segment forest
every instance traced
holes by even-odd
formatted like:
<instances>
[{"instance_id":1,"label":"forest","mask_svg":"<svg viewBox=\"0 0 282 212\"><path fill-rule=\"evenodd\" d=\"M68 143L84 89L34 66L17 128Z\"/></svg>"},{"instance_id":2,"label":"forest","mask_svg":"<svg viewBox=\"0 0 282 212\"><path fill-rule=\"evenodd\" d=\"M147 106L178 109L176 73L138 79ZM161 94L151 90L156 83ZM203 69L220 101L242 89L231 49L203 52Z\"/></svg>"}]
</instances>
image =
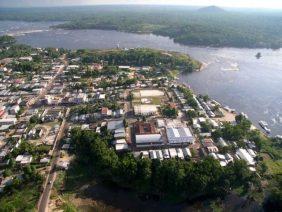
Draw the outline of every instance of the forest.
<instances>
[{"instance_id":1,"label":"forest","mask_svg":"<svg viewBox=\"0 0 282 212\"><path fill-rule=\"evenodd\" d=\"M108 65L113 66L121 65L138 66L149 66L163 70L172 70L176 69L185 72L191 72L196 71L200 69L202 64L200 62L193 59L188 55L174 52L167 52L158 50L143 48L135 48L137 49L121 50L86 50L84 49L69 53L68 57L72 59L80 56L82 65L94 63L94 62L98 63L102 61L107 61ZM116 71L112 70L110 67L111 71Z\"/></svg>"},{"instance_id":2,"label":"forest","mask_svg":"<svg viewBox=\"0 0 282 212\"><path fill-rule=\"evenodd\" d=\"M171 159L162 161L138 158L134 158L132 154L128 153L118 155L110 145L112 139L110 134L105 129L102 136L91 131L86 131L75 128L72 132L72 143L77 158L76 162L82 166L88 166L89 171L91 170L93 174L101 179L106 183L110 183L125 188L132 189L141 194L155 195L162 199L168 200L172 202L177 202L189 199L192 200L196 198L205 196L214 197L224 197L231 189L243 186L245 190L251 186L260 187L260 182L256 175L250 172L245 162L241 160L225 168L221 167L219 162L210 157L208 157L199 162L194 162L190 160Z\"/></svg>"},{"instance_id":3,"label":"forest","mask_svg":"<svg viewBox=\"0 0 282 212\"><path fill-rule=\"evenodd\" d=\"M282 46L282 40L281 36L282 30L282 15L277 12L251 12L227 11L207 12L193 8L172 6L171 7L161 6L89 6L87 7L38 8L20 9L0 9L0 20L48 21L61 21L62 23L55 24L55 27L67 29L100 29L115 30L138 33L152 33L158 35L167 36L182 44L202 46L223 47L271 48L275 49Z\"/></svg>"}]
</instances>

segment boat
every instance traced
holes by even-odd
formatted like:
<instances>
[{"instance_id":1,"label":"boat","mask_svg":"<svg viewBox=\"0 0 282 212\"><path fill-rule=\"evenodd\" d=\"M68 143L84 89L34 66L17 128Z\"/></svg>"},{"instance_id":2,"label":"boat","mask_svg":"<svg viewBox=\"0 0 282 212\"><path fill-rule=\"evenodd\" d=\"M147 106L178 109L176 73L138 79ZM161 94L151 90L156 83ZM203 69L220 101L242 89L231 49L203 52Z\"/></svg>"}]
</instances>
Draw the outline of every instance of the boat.
<instances>
[{"instance_id":1,"label":"boat","mask_svg":"<svg viewBox=\"0 0 282 212\"><path fill-rule=\"evenodd\" d=\"M258 59L260 59L262 56L260 52L259 52L254 56Z\"/></svg>"},{"instance_id":2,"label":"boat","mask_svg":"<svg viewBox=\"0 0 282 212\"><path fill-rule=\"evenodd\" d=\"M268 127L268 123L265 121L259 121L259 124L266 132L267 133L269 134L271 131Z\"/></svg>"}]
</instances>

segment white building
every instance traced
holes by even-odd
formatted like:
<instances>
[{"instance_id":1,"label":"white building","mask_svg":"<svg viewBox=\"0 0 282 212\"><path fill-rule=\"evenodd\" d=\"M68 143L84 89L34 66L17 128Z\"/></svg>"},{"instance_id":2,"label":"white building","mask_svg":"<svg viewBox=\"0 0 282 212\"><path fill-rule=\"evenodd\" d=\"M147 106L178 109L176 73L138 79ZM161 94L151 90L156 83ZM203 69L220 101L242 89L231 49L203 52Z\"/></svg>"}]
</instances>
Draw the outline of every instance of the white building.
<instances>
[{"instance_id":1,"label":"white building","mask_svg":"<svg viewBox=\"0 0 282 212\"><path fill-rule=\"evenodd\" d=\"M18 105L14 105L9 109L9 113L13 115L16 115L20 110L20 106Z\"/></svg>"},{"instance_id":2,"label":"white building","mask_svg":"<svg viewBox=\"0 0 282 212\"><path fill-rule=\"evenodd\" d=\"M22 61L32 61L33 58L31 56L27 56L25 57L20 57L19 60Z\"/></svg>"},{"instance_id":3,"label":"white building","mask_svg":"<svg viewBox=\"0 0 282 212\"><path fill-rule=\"evenodd\" d=\"M237 150L236 153L240 158L246 161L248 165L255 165L255 161L253 157L248 153L246 149L243 149L241 148Z\"/></svg>"},{"instance_id":4,"label":"white building","mask_svg":"<svg viewBox=\"0 0 282 212\"><path fill-rule=\"evenodd\" d=\"M173 145L184 144L193 144L195 140L195 139L188 127L166 127L167 137L169 144Z\"/></svg>"},{"instance_id":5,"label":"white building","mask_svg":"<svg viewBox=\"0 0 282 212\"><path fill-rule=\"evenodd\" d=\"M113 143L115 147L115 150L118 151L126 150L128 149L128 145L125 139L117 139L119 140L115 140Z\"/></svg>"},{"instance_id":6,"label":"white building","mask_svg":"<svg viewBox=\"0 0 282 212\"><path fill-rule=\"evenodd\" d=\"M164 92L160 90L154 89L150 89L152 90L141 90L135 91L132 93L135 98L139 98L154 97L159 97L164 96Z\"/></svg>"},{"instance_id":7,"label":"white building","mask_svg":"<svg viewBox=\"0 0 282 212\"><path fill-rule=\"evenodd\" d=\"M135 115L142 115L146 116L148 115L152 115L156 114L158 110L158 106L156 105L135 105L134 107L134 111Z\"/></svg>"},{"instance_id":8,"label":"white building","mask_svg":"<svg viewBox=\"0 0 282 212\"><path fill-rule=\"evenodd\" d=\"M16 162L22 164L27 164L31 163L32 159L32 156L30 155L18 155L16 158Z\"/></svg>"},{"instance_id":9,"label":"white building","mask_svg":"<svg viewBox=\"0 0 282 212\"><path fill-rule=\"evenodd\" d=\"M163 140L162 139L161 134L155 133L157 134L144 134L136 135L135 140L136 138L136 146L139 147L156 146L161 145L163 144Z\"/></svg>"}]
</instances>

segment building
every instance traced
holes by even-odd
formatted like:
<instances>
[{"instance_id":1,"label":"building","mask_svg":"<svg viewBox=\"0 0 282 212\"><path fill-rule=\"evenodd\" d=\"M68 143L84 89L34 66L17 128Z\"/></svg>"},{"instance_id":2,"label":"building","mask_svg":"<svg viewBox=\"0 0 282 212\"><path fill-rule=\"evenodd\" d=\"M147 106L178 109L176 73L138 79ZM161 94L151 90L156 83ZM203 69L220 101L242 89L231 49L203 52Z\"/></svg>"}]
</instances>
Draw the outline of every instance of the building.
<instances>
[{"instance_id":1,"label":"building","mask_svg":"<svg viewBox=\"0 0 282 212\"><path fill-rule=\"evenodd\" d=\"M123 120L115 120L113 121L109 121L107 125L107 128L108 130L113 132L114 131L120 129L124 129L124 124Z\"/></svg>"},{"instance_id":2,"label":"building","mask_svg":"<svg viewBox=\"0 0 282 212\"><path fill-rule=\"evenodd\" d=\"M144 122L136 122L134 125L134 129L136 146L139 147L143 147L156 146L163 145L163 142L162 135L158 132L157 131L154 125L155 124Z\"/></svg>"},{"instance_id":3,"label":"building","mask_svg":"<svg viewBox=\"0 0 282 212\"><path fill-rule=\"evenodd\" d=\"M154 115L156 114L158 110L158 106L156 105L145 105L139 104L141 105L135 105L134 107L134 111L135 115L141 115L143 116Z\"/></svg>"},{"instance_id":4,"label":"building","mask_svg":"<svg viewBox=\"0 0 282 212\"><path fill-rule=\"evenodd\" d=\"M102 107L101 110L101 114L103 117L107 117L112 115L112 110L111 110L106 107Z\"/></svg>"},{"instance_id":5,"label":"building","mask_svg":"<svg viewBox=\"0 0 282 212\"><path fill-rule=\"evenodd\" d=\"M246 161L248 165L255 165L255 161L253 157L249 154L247 150L245 149L240 148L240 149L237 150L236 153L240 158Z\"/></svg>"},{"instance_id":6,"label":"building","mask_svg":"<svg viewBox=\"0 0 282 212\"><path fill-rule=\"evenodd\" d=\"M85 103L86 102L88 98L87 99L87 94L83 93L78 93L75 97L74 95L73 102L74 103L78 104L81 103Z\"/></svg>"},{"instance_id":7,"label":"building","mask_svg":"<svg viewBox=\"0 0 282 212\"><path fill-rule=\"evenodd\" d=\"M145 90L139 90L135 91L132 93L134 98L139 98L154 97L160 97L164 96L164 92L160 90L154 89L147 90L147 89Z\"/></svg>"},{"instance_id":8,"label":"building","mask_svg":"<svg viewBox=\"0 0 282 212\"><path fill-rule=\"evenodd\" d=\"M18 105L14 105L9 109L9 113L13 115L16 115L20 110L20 106Z\"/></svg>"},{"instance_id":9,"label":"building","mask_svg":"<svg viewBox=\"0 0 282 212\"><path fill-rule=\"evenodd\" d=\"M18 163L22 164L22 165L31 163L32 159L32 156L30 155L19 155L17 156L15 161Z\"/></svg>"},{"instance_id":10,"label":"building","mask_svg":"<svg viewBox=\"0 0 282 212\"><path fill-rule=\"evenodd\" d=\"M5 119L0 119L0 125L12 125L16 124L17 120L17 118L7 118Z\"/></svg>"},{"instance_id":11,"label":"building","mask_svg":"<svg viewBox=\"0 0 282 212\"><path fill-rule=\"evenodd\" d=\"M20 57L19 60L22 61L32 61L33 58L31 56L27 56L25 57Z\"/></svg>"},{"instance_id":12,"label":"building","mask_svg":"<svg viewBox=\"0 0 282 212\"><path fill-rule=\"evenodd\" d=\"M217 147L217 145L216 147L212 139L208 138L207 138L205 139L204 139L202 143L203 143L204 149L209 153L215 153L219 151Z\"/></svg>"},{"instance_id":13,"label":"building","mask_svg":"<svg viewBox=\"0 0 282 212\"><path fill-rule=\"evenodd\" d=\"M193 144L195 140L195 139L190 130L188 127L168 127L167 126L166 131L168 142L171 145L190 144Z\"/></svg>"},{"instance_id":14,"label":"building","mask_svg":"<svg viewBox=\"0 0 282 212\"><path fill-rule=\"evenodd\" d=\"M118 139L114 141L113 144L115 146L115 150L117 151L121 151L128 150L128 145L125 139Z\"/></svg>"}]
</instances>

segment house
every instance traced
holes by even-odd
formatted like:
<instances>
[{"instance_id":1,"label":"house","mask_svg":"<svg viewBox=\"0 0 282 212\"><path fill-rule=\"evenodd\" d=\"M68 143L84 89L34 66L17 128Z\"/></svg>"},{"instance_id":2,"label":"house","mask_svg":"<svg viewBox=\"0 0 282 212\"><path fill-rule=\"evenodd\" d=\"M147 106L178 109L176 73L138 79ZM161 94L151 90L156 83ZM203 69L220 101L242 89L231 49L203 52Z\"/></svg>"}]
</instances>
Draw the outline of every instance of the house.
<instances>
[{"instance_id":1,"label":"house","mask_svg":"<svg viewBox=\"0 0 282 212\"><path fill-rule=\"evenodd\" d=\"M69 168L69 164L71 164L67 161L58 161L56 165L57 167L58 168L63 170L67 170Z\"/></svg>"},{"instance_id":2,"label":"house","mask_svg":"<svg viewBox=\"0 0 282 212\"><path fill-rule=\"evenodd\" d=\"M0 150L0 162L3 162L4 158L7 156L10 151L7 149L4 149Z\"/></svg>"},{"instance_id":3,"label":"house","mask_svg":"<svg viewBox=\"0 0 282 212\"><path fill-rule=\"evenodd\" d=\"M158 132L157 131L154 125L155 124L144 122L137 122L133 124L135 125L134 126L135 142L137 147L141 147L156 146L163 145L163 142L162 135Z\"/></svg>"},{"instance_id":4,"label":"house","mask_svg":"<svg viewBox=\"0 0 282 212\"><path fill-rule=\"evenodd\" d=\"M118 109L114 111L113 114L114 117L122 117L124 114L124 110L122 109Z\"/></svg>"},{"instance_id":5,"label":"house","mask_svg":"<svg viewBox=\"0 0 282 212\"><path fill-rule=\"evenodd\" d=\"M225 140L221 137L217 140L219 141L217 142L219 146L223 147L228 146L228 145Z\"/></svg>"},{"instance_id":6,"label":"house","mask_svg":"<svg viewBox=\"0 0 282 212\"><path fill-rule=\"evenodd\" d=\"M20 110L20 106L17 104L15 105L14 105L9 109L9 113L12 115L16 115Z\"/></svg>"},{"instance_id":7,"label":"house","mask_svg":"<svg viewBox=\"0 0 282 212\"><path fill-rule=\"evenodd\" d=\"M121 69L125 70L130 69L130 66L122 65L118 66L119 69Z\"/></svg>"},{"instance_id":8,"label":"house","mask_svg":"<svg viewBox=\"0 0 282 212\"><path fill-rule=\"evenodd\" d=\"M42 158L41 160L40 158L40 163L49 163L50 161L50 159L48 158Z\"/></svg>"},{"instance_id":9,"label":"house","mask_svg":"<svg viewBox=\"0 0 282 212\"><path fill-rule=\"evenodd\" d=\"M190 149L187 147L182 149L184 156L185 157L192 157L192 155Z\"/></svg>"},{"instance_id":10,"label":"house","mask_svg":"<svg viewBox=\"0 0 282 212\"><path fill-rule=\"evenodd\" d=\"M27 57L20 57L19 60L22 61L31 61L34 59L30 56L25 56Z\"/></svg>"},{"instance_id":11,"label":"house","mask_svg":"<svg viewBox=\"0 0 282 212\"><path fill-rule=\"evenodd\" d=\"M178 157L177 156L177 152L175 148L172 148L168 149L171 159L172 158Z\"/></svg>"},{"instance_id":12,"label":"house","mask_svg":"<svg viewBox=\"0 0 282 212\"><path fill-rule=\"evenodd\" d=\"M79 69L79 65L69 65L67 68L67 70L72 70Z\"/></svg>"},{"instance_id":13,"label":"house","mask_svg":"<svg viewBox=\"0 0 282 212\"><path fill-rule=\"evenodd\" d=\"M106 107L102 107L101 109L101 113L102 117L107 117L112 115L112 110L111 110Z\"/></svg>"},{"instance_id":14,"label":"house","mask_svg":"<svg viewBox=\"0 0 282 212\"><path fill-rule=\"evenodd\" d=\"M92 67L94 70L102 70L103 69L103 65L98 63L94 63Z\"/></svg>"},{"instance_id":15,"label":"house","mask_svg":"<svg viewBox=\"0 0 282 212\"><path fill-rule=\"evenodd\" d=\"M84 103L88 100L87 95L88 94L83 93L79 93L77 94L73 97L72 102L77 104Z\"/></svg>"},{"instance_id":16,"label":"house","mask_svg":"<svg viewBox=\"0 0 282 212\"><path fill-rule=\"evenodd\" d=\"M16 124L17 120L17 118L7 118L5 119L0 119L0 125L12 125Z\"/></svg>"},{"instance_id":17,"label":"house","mask_svg":"<svg viewBox=\"0 0 282 212\"><path fill-rule=\"evenodd\" d=\"M101 100L105 100L106 98L106 94L100 94L102 93L98 94L98 99Z\"/></svg>"},{"instance_id":18,"label":"house","mask_svg":"<svg viewBox=\"0 0 282 212\"><path fill-rule=\"evenodd\" d=\"M31 163L33 157L30 155L19 155L17 156L15 161L18 163L22 164L22 165Z\"/></svg>"},{"instance_id":19,"label":"house","mask_svg":"<svg viewBox=\"0 0 282 212\"><path fill-rule=\"evenodd\" d=\"M112 132L116 130L121 129L123 128L124 130L124 124L123 120L112 120L114 121L109 121L107 125L107 129Z\"/></svg>"},{"instance_id":20,"label":"house","mask_svg":"<svg viewBox=\"0 0 282 212\"><path fill-rule=\"evenodd\" d=\"M62 117L62 115L63 115L61 110L59 109L48 109L50 110L45 110L42 115L43 116L42 121L45 122L50 122L58 119Z\"/></svg>"},{"instance_id":21,"label":"house","mask_svg":"<svg viewBox=\"0 0 282 212\"><path fill-rule=\"evenodd\" d=\"M215 145L212 139L211 138L207 138L202 141L202 142L205 150L209 153L214 153L219 151L217 147Z\"/></svg>"},{"instance_id":22,"label":"house","mask_svg":"<svg viewBox=\"0 0 282 212\"><path fill-rule=\"evenodd\" d=\"M118 139L114 141L113 144L115 146L115 150L118 151L128 150L128 145L125 139Z\"/></svg>"}]
</instances>

